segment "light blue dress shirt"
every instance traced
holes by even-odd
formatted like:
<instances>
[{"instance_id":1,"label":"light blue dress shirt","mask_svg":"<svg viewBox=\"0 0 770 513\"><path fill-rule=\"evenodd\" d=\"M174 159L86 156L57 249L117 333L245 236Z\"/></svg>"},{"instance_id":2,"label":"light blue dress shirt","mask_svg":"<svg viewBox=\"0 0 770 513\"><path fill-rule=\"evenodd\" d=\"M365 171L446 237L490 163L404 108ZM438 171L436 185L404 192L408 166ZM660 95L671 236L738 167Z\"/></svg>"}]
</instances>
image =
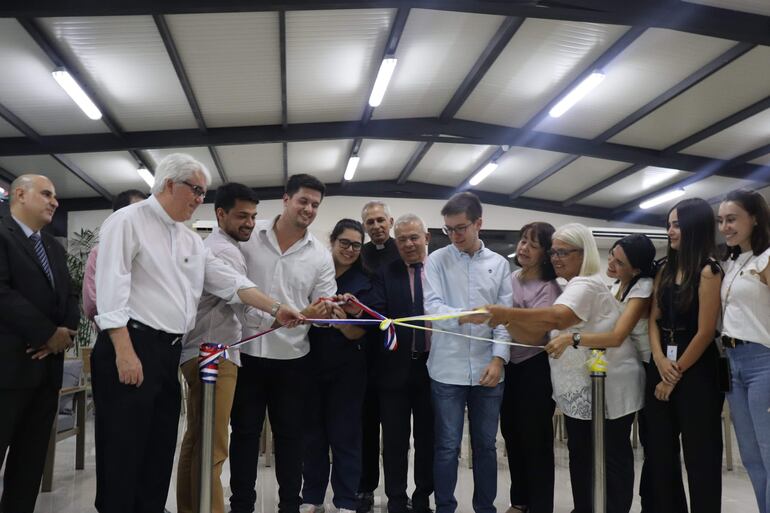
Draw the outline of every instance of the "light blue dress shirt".
<instances>
[{"instance_id":1,"label":"light blue dress shirt","mask_svg":"<svg viewBox=\"0 0 770 513\"><path fill-rule=\"evenodd\" d=\"M480 250L472 255L459 251L454 245L446 246L429 255L426 265L424 288L424 309L426 314L445 314L481 307L487 304L498 304L508 306L512 305L512 289L509 264L503 257L485 247L482 241ZM449 334L434 332L428 362L428 371L433 380L446 384L473 386L478 385L481 375L494 356L501 357L507 364L511 350L508 345L476 340ZM493 331L487 324L459 324L457 319L433 322L433 327L448 331L505 341L511 340L506 328L499 326ZM501 375L500 382L505 378Z\"/></svg>"}]
</instances>

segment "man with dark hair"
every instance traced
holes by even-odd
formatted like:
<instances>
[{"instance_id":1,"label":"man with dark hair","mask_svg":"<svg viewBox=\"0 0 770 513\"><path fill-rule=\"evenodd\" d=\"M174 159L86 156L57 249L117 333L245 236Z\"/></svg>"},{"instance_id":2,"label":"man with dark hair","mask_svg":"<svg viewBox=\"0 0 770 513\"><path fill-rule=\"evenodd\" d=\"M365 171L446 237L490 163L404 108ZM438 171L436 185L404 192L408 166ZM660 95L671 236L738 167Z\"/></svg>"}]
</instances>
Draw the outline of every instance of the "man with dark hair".
<instances>
[{"instance_id":1,"label":"man with dark hair","mask_svg":"<svg viewBox=\"0 0 770 513\"><path fill-rule=\"evenodd\" d=\"M303 447L303 403L306 393L310 346L307 335L309 326L305 325L290 329L282 329L265 335L243 345L231 418L232 431L230 452L231 486L232 494L230 502L233 513L253 512L256 499L255 489L261 432L267 409L275 440L275 472L279 487L278 511L282 513L298 513L301 502ZM308 318L329 318L331 304L320 299L336 295L335 270L331 255L325 244L307 230L316 217L326 187L311 175L294 175L288 181L283 198L283 212L276 218L257 222L252 239L241 244L249 278L280 301L299 309ZM243 328L243 337L250 336L272 325L272 318L265 316L260 324L254 316L246 316Z\"/></svg>"},{"instance_id":2,"label":"man with dark hair","mask_svg":"<svg viewBox=\"0 0 770 513\"><path fill-rule=\"evenodd\" d=\"M58 205L55 188L49 179L40 175L23 175L14 180L10 188L10 212L0 219L0 354L0 468L7 455L0 511L11 513L33 513L40 485L53 420L57 410L63 370L63 352L72 345L72 339L79 320L77 297L71 289L64 248L49 234L40 231L50 223Z\"/></svg>"},{"instance_id":3,"label":"man with dark hair","mask_svg":"<svg viewBox=\"0 0 770 513\"><path fill-rule=\"evenodd\" d=\"M180 361L182 373L188 385L186 429L181 446L177 472L177 503L178 513L196 513L199 509L201 441L201 396L202 392L197 361L200 344L206 342L229 344L241 339L241 322L246 308L241 304L232 304L212 294L204 293L198 305L195 326L184 338ZM214 204L218 227L205 239L204 244L213 254L242 275L246 275L246 265L239 243L249 240L255 224L258 200L255 192L243 184L229 183L218 188ZM237 377L237 352L232 355L235 361L221 360L215 388L215 400L211 496L212 500L211 511L215 513L224 513L225 509L223 488L220 479L222 468L228 454L229 421Z\"/></svg>"},{"instance_id":4,"label":"man with dark hair","mask_svg":"<svg viewBox=\"0 0 770 513\"><path fill-rule=\"evenodd\" d=\"M96 264L98 253L98 244L93 246L88 256L84 270L82 289L83 312L87 318L93 321L97 314L96 303L96 286L95 282ZM135 189L130 189L120 192L113 200L113 212L121 209L129 205L146 199L147 195L140 191Z\"/></svg>"},{"instance_id":5,"label":"man with dark hair","mask_svg":"<svg viewBox=\"0 0 770 513\"><path fill-rule=\"evenodd\" d=\"M476 513L493 513L497 487L497 462L495 445L498 421L503 393L503 366L509 360L509 346L482 339L511 340L504 326L498 326L494 331L486 324L468 324L468 316L457 319L436 321L432 324L443 332L433 332L428 365L435 418L435 441L434 472L436 513L454 513L457 503L454 494L457 478L457 468L466 407L468 411L470 436L473 449L473 473L474 481L473 508ZM424 308L426 315L440 315L466 311L487 304L512 304L512 287L509 264L503 257L485 247L479 236L482 223L480 200L473 193L465 192L452 196L441 211L444 218L444 233L448 235L452 244L436 251L428 258L425 271ZM452 333L482 338L476 341Z\"/></svg>"}]
</instances>

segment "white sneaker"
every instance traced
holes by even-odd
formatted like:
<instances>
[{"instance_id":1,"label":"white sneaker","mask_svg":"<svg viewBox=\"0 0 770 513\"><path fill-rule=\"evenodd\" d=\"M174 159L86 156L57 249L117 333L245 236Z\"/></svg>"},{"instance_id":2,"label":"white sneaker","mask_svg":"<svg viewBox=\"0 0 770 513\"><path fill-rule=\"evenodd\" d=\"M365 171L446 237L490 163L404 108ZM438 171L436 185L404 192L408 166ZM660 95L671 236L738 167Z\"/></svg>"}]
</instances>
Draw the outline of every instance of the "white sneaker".
<instances>
[{"instance_id":1,"label":"white sneaker","mask_svg":"<svg viewBox=\"0 0 770 513\"><path fill-rule=\"evenodd\" d=\"M306 503L301 505L299 509L300 513L324 513L325 509L323 504L319 505L315 505Z\"/></svg>"}]
</instances>

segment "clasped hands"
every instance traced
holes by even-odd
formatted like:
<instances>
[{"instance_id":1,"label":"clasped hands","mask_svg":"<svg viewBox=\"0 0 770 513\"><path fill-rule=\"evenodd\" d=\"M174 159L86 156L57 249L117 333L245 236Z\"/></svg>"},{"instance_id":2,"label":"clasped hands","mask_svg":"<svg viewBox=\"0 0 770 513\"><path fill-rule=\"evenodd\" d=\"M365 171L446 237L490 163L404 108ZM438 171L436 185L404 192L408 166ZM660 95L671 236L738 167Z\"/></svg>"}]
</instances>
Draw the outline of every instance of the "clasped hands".
<instances>
[{"instance_id":1,"label":"clasped hands","mask_svg":"<svg viewBox=\"0 0 770 513\"><path fill-rule=\"evenodd\" d=\"M363 309L355 304L356 300L355 296L349 293L338 294L329 298L319 298L300 313L305 317L312 319L345 319L350 316L355 317L359 317L362 313ZM337 329L341 329L345 325L337 324L331 326Z\"/></svg>"},{"instance_id":2,"label":"clasped hands","mask_svg":"<svg viewBox=\"0 0 770 513\"><path fill-rule=\"evenodd\" d=\"M51 337L47 340L45 344L38 348L31 347L26 350L27 354L32 354L31 358L40 360L51 354L57 354L65 351L74 345L73 337L77 334L77 331L60 325L55 331Z\"/></svg>"},{"instance_id":3,"label":"clasped hands","mask_svg":"<svg viewBox=\"0 0 770 513\"><path fill-rule=\"evenodd\" d=\"M678 363L671 360L662 355L654 357L654 362L661 377L661 381L656 386L654 393L655 397L661 401L668 401L673 390L681 378L683 373Z\"/></svg>"}]
</instances>

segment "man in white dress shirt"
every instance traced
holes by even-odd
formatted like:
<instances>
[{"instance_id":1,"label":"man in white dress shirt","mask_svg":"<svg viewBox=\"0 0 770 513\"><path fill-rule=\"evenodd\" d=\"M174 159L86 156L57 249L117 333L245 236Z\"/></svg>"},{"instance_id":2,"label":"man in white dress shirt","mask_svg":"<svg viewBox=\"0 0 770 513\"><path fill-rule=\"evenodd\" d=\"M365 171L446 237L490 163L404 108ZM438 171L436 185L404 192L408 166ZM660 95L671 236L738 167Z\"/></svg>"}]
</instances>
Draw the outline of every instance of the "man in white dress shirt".
<instances>
[{"instance_id":1,"label":"man in white dress shirt","mask_svg":"<svg viewBox=\"0 0 770 513\"><path fill-rule=\"evenodd\" d=\"M188 385L186 429L180 449L177 472L177 513L195 513L199 511L201 438L201 397L202 391L197 359L200 344L205 342L228 343L241 339L241 319L244 313L242 305L231 305L215 295L204 293L199 303L195 327L184 337L181 360L181 371ZM246 275L246 264L239 243L249 239L255 225L258 200L255 191L242 184L232 182L217 188L214 206L218 225L204 241L204 246L242 275ZM221 359L215 389L215 400L212 473L211 478L212 513L224 513L224 495L220 478L223 465L228 456L229 422L237 376L236 362Z\"/></svg>"},{"instance_id":2,"label":"man in white dress shirt","mask_svg":"<svg viewBox=\"0 0 770 513\"><path fill-rule=\"evenodd\" d=\"M198 304L203 290L235 303L242 302L277 315L279 323L293 325L302 318L296 310L269 297L256 289L255 285L212 254L203 244L202 239L183 224L203 201L211 177L205 166L188 155L172 154L163 159L157 169L151 197L113 213L102 226L96 273L97 311L96 321L101 330L92 354L92 379L96 412L95 431L97 485L95 505L100 513L125 512L160 512L164 509L172 471L180 409L180 389L177 375L181 350L181 336L194 327Z\"/></svg>"},{"instance_id":3,"label":"man in white dress shirt","mask_svg":"<svg viewBox=\"0 0 770 513\"><path fill-rule=\"evenodd\" d=\"M308 368L309 341L307 337L308 325L290 329L282 329L259 338L243 346L231 419L232 430L230 450L231 490L230 504L233 513L249 513L253 511L256 499L255 487L261 432L267 409L275 440L275 471L279 489L278 512L283 513L299 513L302 478L303 442L303 406ZM308 318L328 317L330 306L318 298L333 296L336 292L335 270L331 255L325 244L310 233L308 228L314 220L325 191L324 185L313 176L301 174L293 176L288 180L283 198L283 212L277 218L257 222L251 239L241 244L248 271L247 275L261 290L298 309ZM273 320L268 318L259 326L243 325L244 338L270 325Z\"/></svg>"}]
</instances>

